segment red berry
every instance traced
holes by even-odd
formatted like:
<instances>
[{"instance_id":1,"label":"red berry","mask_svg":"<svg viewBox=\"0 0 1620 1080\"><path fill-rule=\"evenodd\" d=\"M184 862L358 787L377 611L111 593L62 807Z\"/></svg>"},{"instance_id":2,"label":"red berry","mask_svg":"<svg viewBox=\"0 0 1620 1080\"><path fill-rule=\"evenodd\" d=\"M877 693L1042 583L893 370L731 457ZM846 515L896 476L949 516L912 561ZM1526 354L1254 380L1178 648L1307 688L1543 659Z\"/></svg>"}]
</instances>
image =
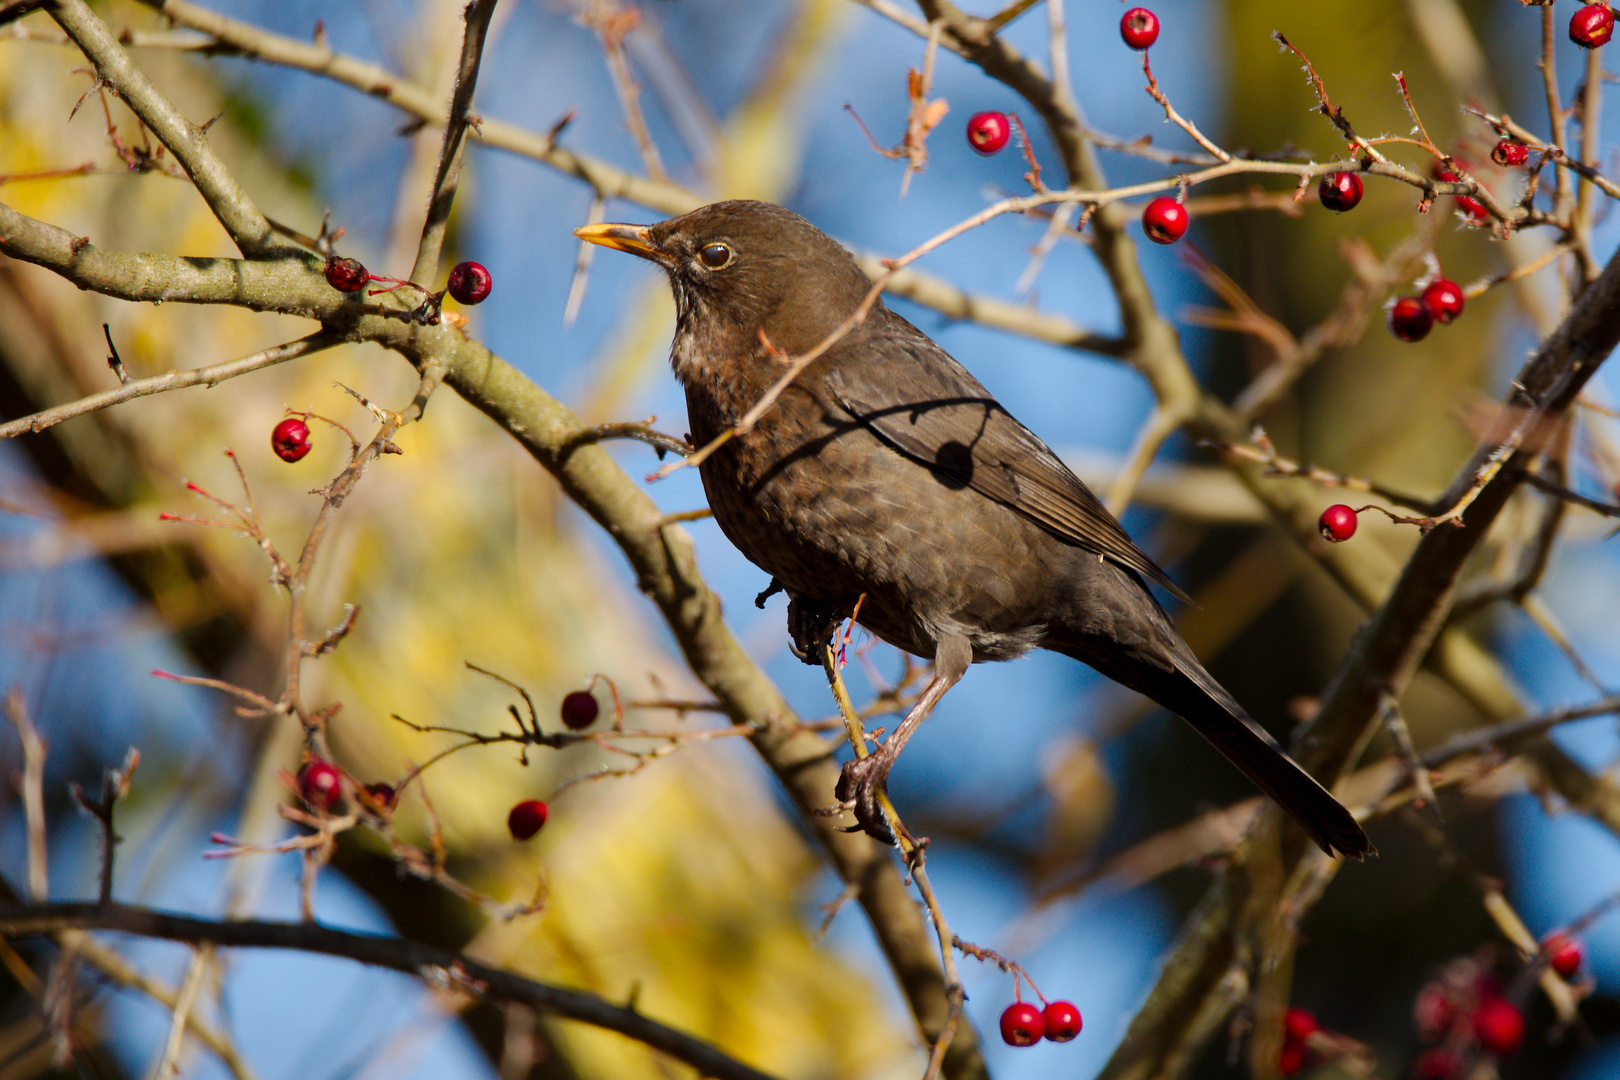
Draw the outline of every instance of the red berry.
<instances>
[{"instance_id":1,"label":"red berry","mask_svg":"<svg viewBox=\"0 0 1620 1080\"><path fill-rule=\"evenodd\" d=\"M1489 998L1482 1002L1474 1017L1473 1025L1475 1034L1484 1048L1493 1053L1504 1056L1512 1054L1521 1043L1525 1032L1523 1016L1518 1008L1502 998Z\"/></svg>"},{"instance_id":2,"label":"red berry","mask_svg":"<svg viewBox=\"0 0 1620 1080\"><path fill-rule=\"evenodd\" d=\"M562 701L560 711L562 723L571 730L582 730L591 726L598 717L601 708L595 697L587 691L580 690L567 694Z\"/></svg>"},{"instance_id":3,"label":"red berry","mask_svg":"<svg viewBox=\"0 0 1620 1080\"><path fill-rule=\"evenodd\" d=\"M1082 1031L1082 1017L1076 1006L1066 1001L1056 1001L1048 1004L1043 1012L1044 1036L1049 1041L1060 1043L1070 1041Z\"/></svg>"},{"instance_id":4,"label":"red berry","mask_svg":"<svg viewBox=\"0 0 1620 1080\"><path fill-rule=\"evenodd\" d=\"M548 809L544 802L532 799L519 802L509 812L508 825L511 835L518 840L528 840L538 833L548 819Z\"/></svg>"},{"instance_id":5,"label":"red berry","mask_svg":"<svg viewBox=\"0 0 1620 1080\"><path fill-rule=\"evenodd\" d=\"M1019 1047L1031 1046L1043 1037L1045 1026L1043 1013L1031 1003L1018 1002L1007 1007L1001 1015L999 1024L1002 1037L1007 1044Z\"/></svg>"},{"instance_id":6,"label":"red berry","mask_svg":"<svg viewBox=\"0 0 1620 1080\"><path fill-rule=\"evenodd\" d=\"M1319 184L1318 193L1321 204L1328 209L1342 212L1350 210L1359 204L1363 195L1363 184L1359 176L1352 172L1339 172L1323 176Z\"/></svg>"},{"instance_id":7,"label":"red berry","mask_svg":"<svg viewBox=\"0 0 1620 1080\"><path fill-rule=\"evenodd\" d=\"M1356 510L1344 504L1334 504L1322 512L1318 523L1319 531L1325 540L1335 543L1343 542L1351 538L1356 532L1358 521ZM1304 1010L1290 1010L1288 1014L1288 1022L1293 1023L1293 1014ZM1303 1014L1314 1025L1314 1020L1308 1012Z\"/></svg>"},{"instance_id":8,"label":"red berry","mask_svg":"<svg viewBox=\"0 0 1620 1080\"><path fill-rule=\"evenodd\" d=\"M1300 1043L1284 1043L1279 1055L1279 1072L1285 1076L1291 1076L1305 1066L1308 1053L1307 1047Z\"/></svg>"},{"instance_id":9,"label":"red berry","mask_svg":"<svg viewBox=\"0 0 1620 1080\"><path fill-rule=\"evenodd\" d=\"M998 111L983 111L973 115L968 122L966 133L970 146L981 155L988 156L999 152L1008 142L1011 129L1007 115Z\"/></svg>"},{"instance_id":10,"label":"red berry","mask_svg":"<svg viewBox=\"0 0 1620 1080\"><path fill-rule=\"evenodd\" d=\"M1469 218L1475 221L1480 221L1489 216L1489 212L1478 200L1466 195L1456 195L1455 199L1457 208ZM1461 178L1458 173L1436 162L1434 169L1434 175L1436 179L1449 182L1460 182Z\"/></svg>"},{"instance_id":11,"label":"red berry","mask_svg":"<svg viewBox=\"0 0 1620 1080\"><path fill-rule=\"evenodd\" d=\"M492 289L492 275L484 266L476 262L466 261L456 265L449 275L447 287L451 296L461 303L469 306L480 303L488 297Z\"/></svg>"},{"instance_id":12,"label":"red berry","mask_svg":"<svg viewBox=\"0 0 1620 1080\"><path fill-rule=\"evenodd\" d=\"M337 805L342 793L342 781L340 772L331 764L317 757L310 760L298 773L299 793L306 803L319 810L331 810Z\"/></svg>"},{"instance_id":13,"label":"red berry","mask_svg":"<svg viewBox=\"0 0 1620 1080\"><path fill-rule=\"evenodd\" d=\"M385 808L390 808L394 805L397 798L397 792L392 785L382 782L376 782L366 786L365 791L377 804Z\"/></svg>"},{"instance_id":14,"label":"red berry","mask_svg":"<svg viewBox=\"0 0 1620 1080\"><path fill-rule=\"evenodd\" d=\"M1524 165L1528 161L1529 149L1524 143L1505 138L1498 142L1491 152L1491 158L1497 165L1505 167Z\"/></svg>"},{"instance_id":15,"label":"red berry","mask_svg":"<svg viewBox=\"0 0 1620 1080\"><path fill-rule=\"evenodd\" d=\"M1311 1012L1298 1008L1291 1008L1286 1011L1284 1019L1284 1033L1285 1041L1302 1043L1312 1034L1319 1030L1319 1025ZM1354 522L1354 512L1352 511L1351 521ZM1353 523L1351 529L1352 534L1354 530ZM1346 511L1351 508L1343 507Z\"/></svg>"},{"instance_id":16,"label":"red berry","mask_svg":"<svg viewBox=\"0 0 1620 1080\"><path fill-rule=\"evenodd\" d=\"M276 424L272 431L271 440L272 449L279 458L290 463L299 461L308 454L312 447L310 428L304 420L294 417L289 417Z\"/></svg>"},{"instance_id":17,"label":"red berry","mask_svg":"<svg viewBox=\"0 0 1620 1080\"><path fill-rule=\"evenodd\" d=\"M1423 1042L1435 1042L1447 1037L1457 1018L1457 1009L1445 987L1440 982L1432 982L1422 988L1415 999L1413 1014L1414 1027Z\"/></svg>"},{"instance_id":18,"label":"red berry","mask_svg":"<svg viewBox=\"0 0 1620 1080\"><path fill-rule=\"evenodd\" d=\"M1576 45L1589 49L1600 47L1608 42L1614 33L1615 15L1606 2L1589 4L1579 9L1571 19L1569 26L1569 37Z\"/></svg>"},{"instance_id":19,"label":"red berry","mask_svg":"<svg viewBox=\"0 0 1620 1080\"><path fill-rule=\"evenodd\" d=\"M335 289L345 292L357 292L372 278L366 268L356 259L330 256L326 262L324 272L326 280Z\"/></svg>"},{"instance_id":20,"label":"red berry","mask_svg":"<svg viewBox=\"0 0 1620 1080\"><path fill-rule=\"evenodd\" d=\"M1414 1063L1409 1074L1410 1080L1459 1080L1463 1073L1463 1061L1456 1053L1442 1046L1425 1051Z\"/></svg>"},{"instance_id":21,"label":"red berry","mask_svg":"<svg viewBox=\"0 0 1620 1080\"><path fill-rule=\"evenodd\" d=\"M1143 227L1150 240L1163 245L1173 244L1187 232L1189 216L1184 206L1173 198L1162 196L1154 199L1147 205L1142 216Z\"/></svg>"},{"instance_id":22,"label":"red berry","mask_svg":"<svg viewBox=\"0 0 1620 1080\"><path fill-rule=\"evenodd\" d=\"M1128 10L1121 19L1120 30L1124 43L1132 49L1145 50L1154 45L1159 33L1159 22L1154 13L1142 6Z\"/></svg>"},{"instance_id":23,"label":"red berry","mask_svg":"<svg viewBox=\"0 0 1620 1080\"><path fill-rule=\"evenodd\" d=\"M1415 342L1427 336L1434 322L1434 313L1420 298L1407 296L1399 298L1389 308L1389 326L1392 333L1402 341Z\"/></svg>"},{"instance_id":24,"label":"red berry","mask_svg":"<svg viewBox=\"0 0 1620 1080\"><path fill-rule=\"evenodd\" d=\"M1583 961L1583 951L1579 942L1560 930L1548 936L1542 943L1542 947L1548 958L1550 967L1563 978L1568 979L1574 976L1579 970Z\"/></svg>"},{"instance_id":25,"label":"red berry","mask_svg":"<svg viewBox=\"0 0 1620 1080\"><path fill-rule=\"evenodd\" d=\"M1421 300L1430 310L1435 321L1448 325L1462 313L1466 299L1460 287L1448 279L1440 278L1428 285L1421 294Z\"/></svg>"}]
</instances>

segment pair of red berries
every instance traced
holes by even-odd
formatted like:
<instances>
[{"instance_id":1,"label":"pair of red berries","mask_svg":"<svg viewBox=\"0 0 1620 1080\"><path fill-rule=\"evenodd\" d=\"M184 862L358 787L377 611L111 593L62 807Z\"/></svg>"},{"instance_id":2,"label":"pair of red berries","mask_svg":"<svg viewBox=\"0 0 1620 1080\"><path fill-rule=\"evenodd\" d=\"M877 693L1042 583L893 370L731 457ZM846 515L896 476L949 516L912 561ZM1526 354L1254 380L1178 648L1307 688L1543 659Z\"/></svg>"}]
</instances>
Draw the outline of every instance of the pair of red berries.
<instances>
[{"instance_id":1,"label":"pair of red berries","mask_svg":"<svg viewBox=\"0 0 1620 1080\"><path fill-rule=\"evenodd\" d=\"M1440 277L1426 286L1421 295L1398 298L1389 308L1389 329L1400 340L1414 342L1426 337L1436 323L1449 324L1462 314L1467 299L1458 284Z\"/></svg>"},{"instance_id":2,"label":"pair of red berries","mask_svg":"<svg viewBox=\"0 0 1620 1080\"><path fill-rule=\"evenodd\" d=\"M341 772L332 764L319 757L312 757L298 772L297 781L299 795L314 809L329 812L336 808L343 795L343 780ZM393 808L398 793L390 783L376 782L366 786L365 791L372 801L385 810Z\"/></svg>"},{"instance_id":3,"label":"pair of red berries","mask_svg":"<svg viewBox=\"0 0 1620 1080\"><path fill-rule=\"evenodd\" d=\"M1007 1044L1018 1047L1027 1047L1040 1041L1043 1037L1049 1041L1061 1043L1073 1040L1082 1030L1081 1012L1071 1003L1066 1001L1055 1001L1047 1004L1044 1010L1036 1008L1033 1004L1019 1001L1009 1006L1001 1014L999 1025L1002 1037Z\"/></svg>"},{"instance_id":4,"label":"pair of red berries","mask_svg":"<svg viewBox=\"0 0 1620 1080\"><path fill-rule=\"evenodd\" d=\"M967 126L967 138L971 147L983 156L998 153L1008 142L1012 130L1007 114L997 111L984 111L972 115ZM1159 22L1154 13L1143 7L1136 7L1126 12L1120 21L1120 32L1123 40L1130 47L1137 50L1147 50L1156 40L1159 33Z\"/></svg>"},{"instance_id":5,"label":"pair of red berries","mask_svg":"<svg viewBox=\"0 0 1620 1080\"><path fill-rule=\"evenodd\" d=\"M1284 1038L1279 1057L1279 1071L1285 1076L1291 1076L1307 1065L1314 1055L1307 1040L1321 1028L1312 1012L1299 1008L1288 1008L1284 1018Z\"/></svg>"},{"instance_id":6,"label":"pair of red berries","mask_svg":"<svg viewBox=\"0 0 1620 1080\"><path fill-rule=\"evenodd\" d=\"M478 262L466 261L458 264L452 269L447 284L448 293L462 304L475 305L487 298L492 290L492 274ZM328 258L324 271L325 278L333 288L343 292L358 292L368 283L374 281L387 281L402 284L408 284L397 279L374 276L357 259L333 257Z\"/></svg>"}]
</instances>

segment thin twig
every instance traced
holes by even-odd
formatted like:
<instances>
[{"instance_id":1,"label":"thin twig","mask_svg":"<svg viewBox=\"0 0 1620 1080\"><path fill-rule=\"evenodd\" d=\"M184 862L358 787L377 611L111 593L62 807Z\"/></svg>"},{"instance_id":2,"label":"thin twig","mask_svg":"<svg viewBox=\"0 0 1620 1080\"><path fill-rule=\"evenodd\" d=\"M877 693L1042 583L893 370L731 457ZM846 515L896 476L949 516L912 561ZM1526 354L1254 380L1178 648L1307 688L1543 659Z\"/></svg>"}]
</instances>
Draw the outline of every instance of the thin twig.
<instances>
[{"instance_id":1,"label":"thin twig","mask_svg":"<svg viewBox=\"0 0 1620 1080\"><path fill-rule=\"evenodd\" d=\"M272 347L249 356L206 367L125 382L119 388L95 394L21 418L0 424L0 440L28 432L39 432L63 421L137 398L198 385L211 388L226 380L329 348L341 343L341 336L321 329L305 338Z\"/></svg>"},{"instance_id":2,"label":"thin twig","mask_svg":"<svg viewBox=\"0 0 1620 1080\"><path fill-rule=\"evenodd\" d=\"M49 892L46 828L43 789L44 765L47 747L31 721L21 687L13 687L4 698L3 709L7 719L16 729L22 746L24 765L21 781L26 827L28 863L27 884L29 895L36 901L46 900Z\"/></svg>"}]
</instances>

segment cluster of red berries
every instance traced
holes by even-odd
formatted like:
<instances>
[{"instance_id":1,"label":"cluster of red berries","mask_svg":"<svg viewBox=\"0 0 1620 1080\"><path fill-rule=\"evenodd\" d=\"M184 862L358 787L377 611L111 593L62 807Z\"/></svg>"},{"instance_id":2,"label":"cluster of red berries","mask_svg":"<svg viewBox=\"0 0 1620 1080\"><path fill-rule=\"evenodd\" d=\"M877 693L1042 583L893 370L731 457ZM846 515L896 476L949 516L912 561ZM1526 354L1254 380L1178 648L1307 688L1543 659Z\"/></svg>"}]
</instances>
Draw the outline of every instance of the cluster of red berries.
<instances>
[{"instance_id":1,"label":"cluster of red berries","mask_svg":"<svg viewBox=\"0 0 1620 1080\"><path fill-rule=\"evenodd\" d=\"M1465 307L1466 297L1460 287L1449 279L1437 278L1425 287L1420 296L1402 296L1391 304L1388 314L1390 331L1401 340L1413 343L1425 337L1436 323L1449 324L1459 317Z\"/></svg>"},{"instance_id":2,"label":"cluster of red berries","mask_svg":"<svg viewBox=\"0 0 1620 1080\"><path fill-rule=\"evenodd\" d=\"M1321 1029L1314 1015L1307 1010L1295 1007L1287 1010L1284 1017L1284 1038L1279 1057L1279 1071L1285 1076L1292 1075L1313 1062L1317 1056L1309 1044L1310 1037Z\"/></svg>"},{"instance_id":3,"label":"cluster of red berries","mask_svg":"<svg viewBox=\"0 0 1620 1080\"><path fill-rule=\"evenodd\" d=\"M1615 25L1615 15L1608 2L1586 4L1571 17L1568 32L1570 40L1579 46L1589 49L1597 48L1609 42L1613 34Z\"/></svg>"},{"instance_id":4,"label":"cluster of red berries","mask_svg":"<svg viewBox=\"0 0 1620 1080\"><path fill-rule=\"evenodd\" d=\"M1042 1011L1031 1003L1018 1001L1006 1008L1001 1015L999 1025L1003 1040L1010 1046L1027 1047L1045 1039L1056 1043L1068 1042L1077 1037L1082 1028L1082 1017L1076 1006L1066 1001L1049 1002Z\"/></svg>"},{"instance_id":5,"label":"cluster of red berries","mask_svg":"<svg viewBox=\"0 0 1620 1080\"><path fill-rule=\"evenodd\" d=\"M298 793L309 806L317 811L330 812L336 809L343 796L343 775L336 766L318 756L312 756L300 770L296 778ZM377 810L388 811L392 809L397 798L397 792L393 785L383 782L377 782L365 786L364 793Z\"/></svg>"},{"instance_id":6,"label":"cluster of red berries","mask_svg":"<svg viewBox=\"0 0 1620 1080\"><path fill-rule=\"evenodd\" d=\"M1465 1074L1470 1045L1497 1056L1512 1055L1522 1043L1526 1028L1521 1008L1502 996L1500 981L1483 963L1469 956L1452 961L1437 978L1425 985L1414 1000L1413 1021L1419 1038L1430 1046L1416 1059L1409 1074L1412 1080L1460 1080ZM1580 947L1564 935L1553 935L1543 943L1551 965L1562 974L1561 964L1572 974L1581 965Z\"/></svg>"}]
</instances>

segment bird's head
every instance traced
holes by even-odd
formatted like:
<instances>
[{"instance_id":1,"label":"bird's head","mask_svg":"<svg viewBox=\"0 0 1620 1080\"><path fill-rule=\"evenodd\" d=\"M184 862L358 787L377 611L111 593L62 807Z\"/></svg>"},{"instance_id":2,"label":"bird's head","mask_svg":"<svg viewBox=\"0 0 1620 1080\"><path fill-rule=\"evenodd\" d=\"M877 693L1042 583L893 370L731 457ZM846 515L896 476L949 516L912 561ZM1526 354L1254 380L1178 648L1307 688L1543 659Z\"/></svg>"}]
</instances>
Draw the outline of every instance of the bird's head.
<instances>
[{"instance_id":1,"label":"bird's head","mask_svg":"<svg viewBox=\"0 0 1620 1080\"><path fill-rule=\"evenodd\" d=\"M740 200L720 202L653 225L595 224L574 231L580 239L649 259L667 271L677 305L677 329L672 357L677 374L686 379L695 367L770 355L762 346L761 332L775 351L795 356L808 351L841 324L862 302L871 284L847 250L800 216L774 204Z\"/></svg>"}]
</instances>

